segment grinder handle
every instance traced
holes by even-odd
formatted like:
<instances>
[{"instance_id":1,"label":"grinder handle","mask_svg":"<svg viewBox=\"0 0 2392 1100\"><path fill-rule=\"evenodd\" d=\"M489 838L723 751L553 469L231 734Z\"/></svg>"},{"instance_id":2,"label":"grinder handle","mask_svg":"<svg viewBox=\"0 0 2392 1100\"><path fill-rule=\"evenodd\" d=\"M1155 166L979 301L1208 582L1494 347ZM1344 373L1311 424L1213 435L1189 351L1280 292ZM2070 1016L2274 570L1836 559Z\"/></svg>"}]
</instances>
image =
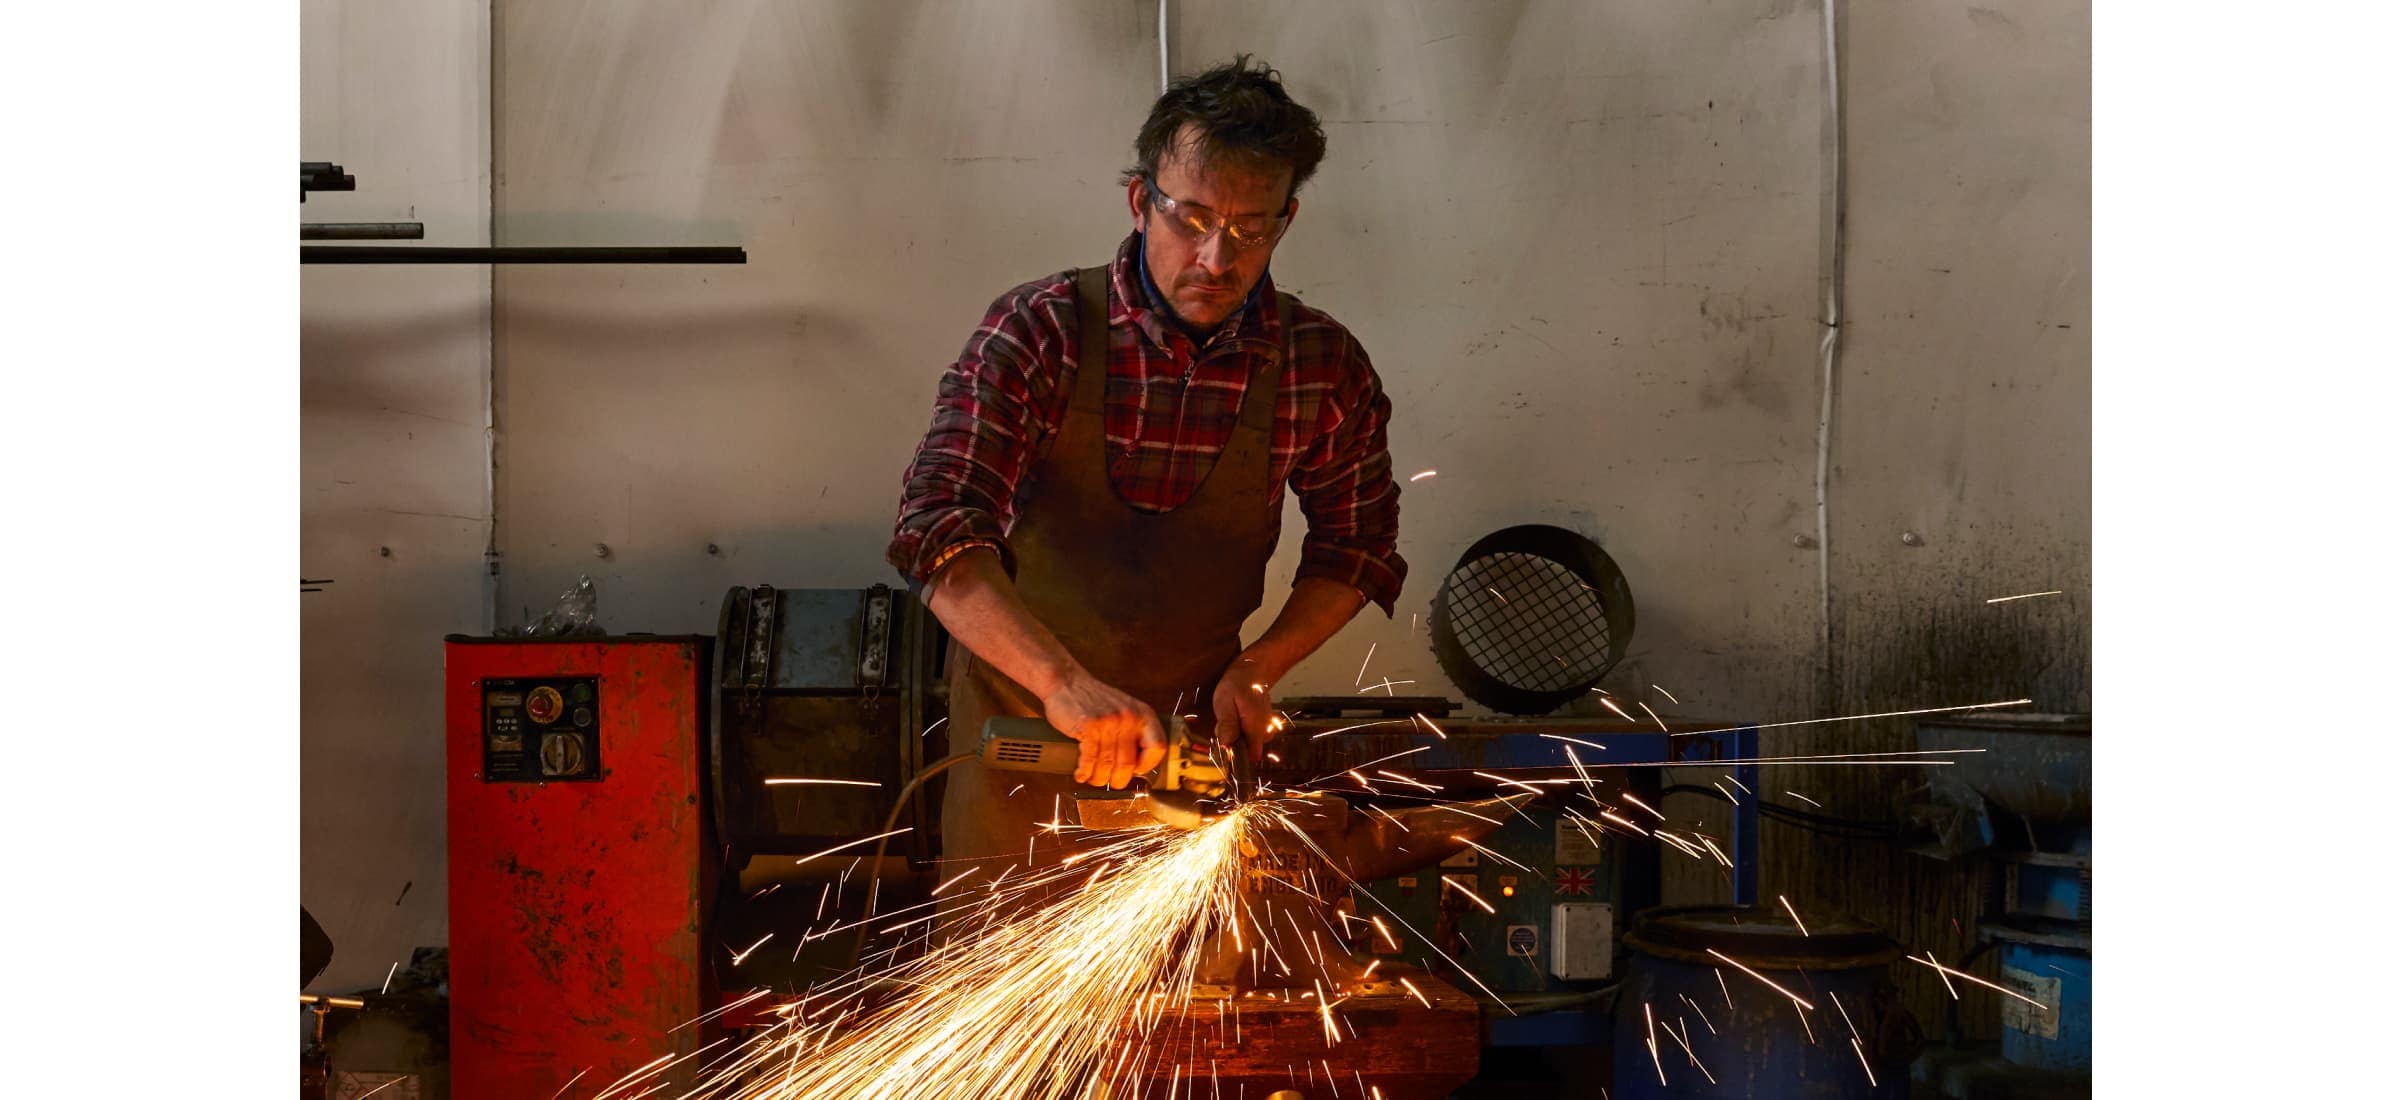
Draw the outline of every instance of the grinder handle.
<instances>
[{"instance_id":1,"label":"grinder handle","mask_svg":"<svg viewBox=\"0 0 2392 1100\"><path fill-rule=\"evenodd\" d=\"M1069 775L1077 769L1078 744L1043 719L1035 717L995 716L986 721L981 737L979 756L982 765L993 770Z\"/></svg>"},{"instance_id":2,"label":"grinder handle","mask_svg":"<svg viewBox=\"0 0 2392 1100\"><path fill-rule=\"evenodd\" d=\"M1072 774L1077 770L1078 744L1040 717L996 716L987 719L982 730L979 758L983 766L993 770L1053 774ZM1163 719L1166 740L1173 745L1184 745L1189 733L1184 721L1176 715ZM1152 786L1177 787L1177 781L1163 782L1172 766L1168 753L1165 762L1141 776Z\"/></svg>"}]
</instances>

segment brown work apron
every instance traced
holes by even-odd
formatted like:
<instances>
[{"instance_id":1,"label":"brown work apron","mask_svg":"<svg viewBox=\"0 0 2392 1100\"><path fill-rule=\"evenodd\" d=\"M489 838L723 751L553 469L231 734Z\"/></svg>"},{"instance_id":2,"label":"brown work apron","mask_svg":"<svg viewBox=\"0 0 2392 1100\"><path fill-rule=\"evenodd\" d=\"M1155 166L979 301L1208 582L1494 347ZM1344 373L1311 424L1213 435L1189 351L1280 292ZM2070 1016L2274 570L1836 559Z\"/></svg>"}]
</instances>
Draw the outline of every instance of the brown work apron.
<instances>
[{"instance_id":1,"label":"brown work apron","mask_svg":"<svg viewBox=\"0 0 2392 1100\"><path fill-rule=\"evenodd\" d=\"M1079 364L1061 426L1048 454L1028 472L1010 539L1016 563L1015 588L1027 608L1093 676L1147 703L1160 716L1175 712L1209 721L1212 685L1241 650L1240 625L1260 604L1266 566L1277 542L1280 515L1270 505L1270 436L1286 342L1286 299L1278 297L1280 345L1247 352L1254 370L1228 443L1190 500L1166 513L1139 512L1121 500L1112 487L1104 423L1111 330L1107 268L1078 271ZM975 759L951 769L943 799L943 878L982 863L975 884L989 884L1014 864L1050 867L1071 839L1038 829L1059 811L1065 824L1075 824L1073 793L1086 790L1069 777L988 771ZM977 747L984 722L991 716L1042 716L1042 704L1033 694L957 645L950 671L950 738L959 751ZM1135 328L1124 328L1124 342L1140 338Z\"/></svg>"}]
</instances>

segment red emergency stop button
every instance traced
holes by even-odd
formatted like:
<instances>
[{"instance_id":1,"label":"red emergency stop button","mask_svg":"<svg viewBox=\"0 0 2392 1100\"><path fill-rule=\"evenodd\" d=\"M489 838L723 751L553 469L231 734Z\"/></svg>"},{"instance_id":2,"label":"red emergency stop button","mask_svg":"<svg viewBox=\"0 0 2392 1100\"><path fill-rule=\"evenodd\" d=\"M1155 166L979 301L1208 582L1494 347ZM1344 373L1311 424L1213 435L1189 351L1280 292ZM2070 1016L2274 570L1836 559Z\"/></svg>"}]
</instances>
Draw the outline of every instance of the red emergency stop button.
<instances>
[{"instance_id":1,"label":"red emergency stop button","mask_svg":"<svg viewBox=\"0 0 2392 1100\"><path fill-rule=\"evenodd\" d=\"M540 686L531 691L526 701L525 708L527 714L535 723L546 725L554 722L563 714L564 705L563 698L554 687Z\"/></svg>"}]
</instances>

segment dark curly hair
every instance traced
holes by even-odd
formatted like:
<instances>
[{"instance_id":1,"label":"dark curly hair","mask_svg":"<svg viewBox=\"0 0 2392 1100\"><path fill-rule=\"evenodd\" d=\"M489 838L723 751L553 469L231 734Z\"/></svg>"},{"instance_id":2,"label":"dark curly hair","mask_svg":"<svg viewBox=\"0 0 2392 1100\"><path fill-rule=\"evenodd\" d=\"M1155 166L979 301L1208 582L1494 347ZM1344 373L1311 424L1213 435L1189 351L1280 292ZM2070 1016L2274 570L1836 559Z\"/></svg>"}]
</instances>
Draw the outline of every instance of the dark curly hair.
<instances>
[{"instance_id":1,"label":"dark curly hair","mask_svg":"<svg viewBox=\"0 0 2392 1100\"><path fill-rule=\"evenodd\" d=\"M1140 177L1151 181L1183 127L1192 124L1196 131L1190 144L1202 164L1269 169L1283 167L1293 171L1289 198L1312 176L1325 154L1326 139L1317 115L1289 97L1276 71L1260 63L1249 66L1250 55L1240 54L1233 61L1173 82L1154 104L1135 141L1137 163L1121 173L1124 185Z\"/></svg>"}]
</instances>

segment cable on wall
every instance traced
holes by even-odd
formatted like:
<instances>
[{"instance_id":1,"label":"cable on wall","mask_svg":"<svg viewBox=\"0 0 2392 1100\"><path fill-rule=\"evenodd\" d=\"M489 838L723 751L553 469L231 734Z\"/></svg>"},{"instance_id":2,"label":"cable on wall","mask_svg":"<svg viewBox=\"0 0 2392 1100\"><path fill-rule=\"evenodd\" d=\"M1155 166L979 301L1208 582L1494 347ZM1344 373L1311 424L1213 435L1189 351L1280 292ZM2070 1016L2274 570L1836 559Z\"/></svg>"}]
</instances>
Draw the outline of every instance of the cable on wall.
<instances>
[{"instance_id":1,"label":"cable on wall","mask_svg":"<svg viewBox=\"0 0 2392 1100\"><path fill-rule=\"evenodd\" d=\"M1830 485L1837 374L1845 280L1845 217L1843 104L1844 96L1840 62L1840 5L1834 0L1821 0L1826 90L1824 121L1825 244L1823 260L1827 268L1821 312L1825 330L1819 347L1821 382L1815 477L1816 532L1819 578L1821 667L1818 705L1825 705L1835 689L1838 666L1830 565Z\"/></svg>"},{"instance_id":2,"label":"cable on wall","mask_svg":"<svg viewBox=\"0 0 2392 1100\"><path fill-rule=\"evenodd\" d=\"M1170 55L1168 45L1168 26L1169 0L1158 0L1158 15L1157 19L1160 78L1158 94L1168 90L1171 78L1170 69Z\"/></svg>"}]
</instances>

